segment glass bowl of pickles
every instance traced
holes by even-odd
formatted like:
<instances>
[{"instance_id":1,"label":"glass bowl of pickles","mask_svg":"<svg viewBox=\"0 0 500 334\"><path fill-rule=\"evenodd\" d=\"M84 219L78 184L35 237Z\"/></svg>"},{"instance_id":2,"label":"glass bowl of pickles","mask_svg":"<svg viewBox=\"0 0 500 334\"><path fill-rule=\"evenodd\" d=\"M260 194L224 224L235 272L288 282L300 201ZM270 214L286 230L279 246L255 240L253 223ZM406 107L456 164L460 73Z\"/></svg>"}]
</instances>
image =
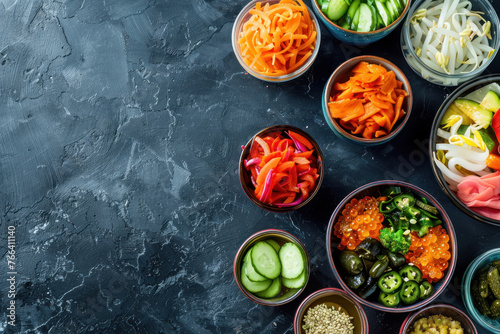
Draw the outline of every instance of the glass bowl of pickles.
<instances>
[{"instance_id":1,"label":"glass bowl of pickles","mask_svg":"<svg viewBox=\"0 0 500 334\"><path fill-rule=\"evenodd\" d=\"M470 263L464 274L462 282L462 298L466 308L474 320L486 329L493 333L500 333L500 248L496 248L488 251L480 255Z\"/></svg>"}]
</instances>

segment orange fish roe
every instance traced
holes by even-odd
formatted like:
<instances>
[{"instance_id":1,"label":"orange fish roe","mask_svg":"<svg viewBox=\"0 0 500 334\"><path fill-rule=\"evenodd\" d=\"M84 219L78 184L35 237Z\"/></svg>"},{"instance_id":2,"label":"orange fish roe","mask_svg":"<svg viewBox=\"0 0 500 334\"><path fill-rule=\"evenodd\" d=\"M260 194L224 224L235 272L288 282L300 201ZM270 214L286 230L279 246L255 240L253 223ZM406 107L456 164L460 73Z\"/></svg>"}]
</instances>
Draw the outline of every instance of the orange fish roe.
<instances>
[{"instance_id":1,"label":"orange fish roe","mask_svg":"<svg viewBox=\"0 0 500 334\"><path fill-rule=\"evenodd\" d=\"M408 252L405 257L408 263L412 263L421 270L424 278L428 279L429 282L434 283L438 281L444 276L444 272L448 267L451 254L449 251L449 237L445 229L440 225L429 229L429 233L420 239L413 231L411 235L411 245Z\"/></svg>"},{"instance_id":2,"label":"orange fish roe","mask_svg":"<svg viewBox=\"0 0 500 334\"><path fill-rule=\"evenodd\" d=\"M334 227L334 233L341 241L338 247L341 250L346 248L353 251L360 242L369 236L379 240L380 230L383 226L382 224L384 217L379 211L379 202L374 198L367 196L361 200L353 199L344 208L340 217Z\"/></svg>"}]
</instances>

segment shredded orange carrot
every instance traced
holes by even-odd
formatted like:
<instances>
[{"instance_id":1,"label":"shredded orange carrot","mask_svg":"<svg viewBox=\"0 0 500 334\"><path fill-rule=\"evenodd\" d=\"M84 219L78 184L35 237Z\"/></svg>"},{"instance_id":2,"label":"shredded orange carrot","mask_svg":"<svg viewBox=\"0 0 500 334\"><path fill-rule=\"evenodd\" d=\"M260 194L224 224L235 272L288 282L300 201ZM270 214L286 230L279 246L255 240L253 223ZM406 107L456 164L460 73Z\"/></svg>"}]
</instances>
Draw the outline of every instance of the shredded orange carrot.
<instances>
[{"instance_id":1,"label":"shredded orange carrot","mask_svg":"<svg viewBox=\"0 0 500 334\"><path fill-rule=\"evenodd\" d=\"M360 62L351 70L352 74L348 81L335 83L333 87L334 93L330 98L329 111L333 118L338 119L341 126L354 135L361 136L367 139L377 138L389 134L397 122L406 114L402 108L404 100L408 93L402 87L402 82L396 79L395 72L386 70L382 65Z\"/></svg>"},{"instance_id":2,"label":"shredded orange carrot","mask_svg":"<svg viewBox=\"0 0 500 334\"><path fill-rule=\"evenodd\" d=\"M259 3L248 12L253 16L243 24L238 43L240 53L245 63L257 72L269 76L279 76L294 72L304 64L311 56L316 45L317 31L306 6L302 0L281 0L280 2L272 5L267 4L263 6Z\"/></svg>"}]
</instances>

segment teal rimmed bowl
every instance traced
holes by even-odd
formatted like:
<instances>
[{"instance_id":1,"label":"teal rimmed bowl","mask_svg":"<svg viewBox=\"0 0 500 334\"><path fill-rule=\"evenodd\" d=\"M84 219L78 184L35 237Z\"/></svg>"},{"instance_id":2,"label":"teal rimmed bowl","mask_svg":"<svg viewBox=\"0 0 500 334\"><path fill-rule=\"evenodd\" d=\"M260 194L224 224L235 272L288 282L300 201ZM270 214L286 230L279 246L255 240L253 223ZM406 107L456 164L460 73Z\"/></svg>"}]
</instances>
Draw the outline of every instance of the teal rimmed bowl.
<instances>
[{"instance_id":1,"label":"teal rimmed bowl","mask_svg":"<svg viewBox=\"0 0 500 334\"><path fill-rule=\"evenodd\" d=\"M463 276L461 292L463 301L467 310L473 319L484 328L493 333L500 333L500 317L495 320L481 314L474 305L471 294L471 282L480 269L481 269L490 263L495 260L500 260L500 248L496 248L488 251L482 254L472 261L467 268Z\"/></svg>"}]
</instances>

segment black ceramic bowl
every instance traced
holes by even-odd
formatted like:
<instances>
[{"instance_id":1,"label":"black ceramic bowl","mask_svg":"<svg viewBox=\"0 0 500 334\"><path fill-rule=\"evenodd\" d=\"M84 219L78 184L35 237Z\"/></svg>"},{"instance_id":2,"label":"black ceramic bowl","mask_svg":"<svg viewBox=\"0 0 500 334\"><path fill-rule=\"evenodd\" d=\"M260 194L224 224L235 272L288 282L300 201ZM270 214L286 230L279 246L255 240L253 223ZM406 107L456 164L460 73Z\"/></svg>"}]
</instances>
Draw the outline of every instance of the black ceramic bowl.
<instances>
[{"instance_id":1,"label":"black ceramic bowl","mask_svg":"<svg viewBox=\"0 0 500 334\"><path fill-rule=\"evenodd\" d=\"M370 183L355 190L345 197L338 205L334 211L330 219L326 235L327 254L330 265L336 279L344 290L356 300L360 303L379 311L398 313L414 311L427 305L437 298L445 289L451 280L454 271L456 266L457 256L457 244L455 232L450 219L441 204L434 199L429 193L409 183L394 180L390 181L387 180ZM433 284L434 292L430 297L410 305L406 305L402 304L398 307L394 308L388 307L379 302L375 294L366 299L361 298L356 292L348 287L341 274L342 270L340 263L338 245L340 241L334 233L334 227L346 206L353 198L361 199L367 196L374 197L378 197L384 189L395 186L401 187L403 191L410 190L417 196L426 198L429 204L437 208L442 220L442 225L449 237L449 248L450 256L448 268L444 272L444 276L437 282Z\"/></svg>"},{"instance_id":2,"label":"black ceramic bowl","mask_svg":"<svg viewBox=\"0 0 500 334\"><path fill-rule=\"evenodd\" d=\"M244 147L240 157L239 166L239 177L242 188L249 199L258 206L269 211L278 212L289 212L300 208L309 203L319 190L324 177L324 173L323 154L317 142L306 132L296 127L289 125L276 125L264 129L255 134ZM312 145L313 149L313 156L316 161L315 165L319 176L317 179L313 190L309 192L309 196L304 200L298 204L290 206L290 205L281 206L264 203L255 195L255 186L252 181L252 176L250 171L245 166L245 161L248 157L252 146L256 137L264 138L269 135L280 134L284 137L289 138L288 131L292 131L306 138ZM300 196L300 191L296 197Z\"/></svg>"},{"instance_id":3,"label":"black ceramic bowl","mask_svg":"<svg viewBox=\"0 0 500 334\"><path fill-rule=\"evenodd\" d=\"M466 83L459 87L447 97L437 112L433 122L430 137L430 143L429 147L433 171L436 178L441 187L451 200L458 208L471 217L483 222L498 226L500 226L500 220L487 216L477 209L469 207L461 200L457 192L456 182L452 180L443 173L435 159L440 144L446 144L446 141L438 135L443 117L448 109L457 98L466 96L472 92L486 86L496 83L500 85L500 74L491 74ZM490 174L494 173L494 170L489 170ZM500 210L497 210L499 218L500 216ZM495 150L493 153L498 154ZM466 174L461 175L466 177Z\"/></svg>"}]
</instances>

